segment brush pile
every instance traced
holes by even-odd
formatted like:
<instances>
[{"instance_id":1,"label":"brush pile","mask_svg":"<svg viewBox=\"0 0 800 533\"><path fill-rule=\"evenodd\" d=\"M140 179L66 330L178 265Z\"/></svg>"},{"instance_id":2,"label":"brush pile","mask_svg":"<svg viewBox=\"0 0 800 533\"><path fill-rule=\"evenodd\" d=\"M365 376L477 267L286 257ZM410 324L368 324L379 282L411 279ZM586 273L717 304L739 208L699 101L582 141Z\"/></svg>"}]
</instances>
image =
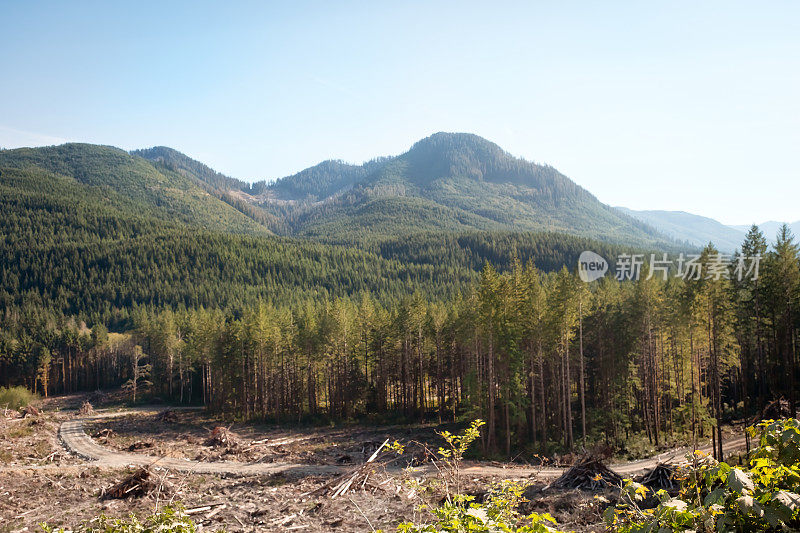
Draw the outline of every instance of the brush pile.
<instances>
[{"instance_id":1,"label":"brush pile","mask_svg":"<svg viewBox=\"0 0 800 533\"><path fill-rule=\"evenodd\" d=\"M337 477L316 490L311 494L328 494L332 500L344 495L350 491L358 489L365 489L371 477L375 472L377 464L374 462L390 439L386 439L372 454L364 463L353 470Z\"/></svg>"},{"instance_id":2,"label":"brush pile","mask_svg":"<svg viewBox=\"0 0 800 533\"><path fill-rule=\"evenodd\" d=\"M85 416L90 415L95 413L95 411L91 403L87 400L88 401L84 401L78 411L78 415L83 416Z\"/></svg>"},{"instance_id":3,"label":"brush pile","mask_svg":"<svg viewBox=\"0 0 800 533\"><path fill-rule=\"evenodd\" d=\"M240 443L238 437L228 428L221 426L216 426L211 432L210 436L204 441L204 445L216 448L234 449L238 447Z\"/></svg>"},{"instance_id":4,"label":"brush pile","mask_svg":"<svg viewBox=\"0 0 800 533\"><path fill-rule=\"evenodd\" d=\"M96 439L101 443L106 444L111 436L113 436L114 432L111 428L104 428L99 430L92 434L92 438Z\"/></svg>"},{"instance_id":5,"label":"brush pile","mask_svg":"<svg viewBox=\"0 0 800 533\"><path fill-rule=\"evenodd\" d=\"M666 463L659 463L652 469L637 478L636 481L655 491L662 489L669 491L673 491L680 488L680 483L677 477L678 469L673 465Z\"/></svg>"},{"instance_id":6,"label":"brush pile","mask_svg":"<svg viewBox=\"0 0 800 533\"><path fill-rule=\"evenodd\" d=\"M28 405L21 410L21 418L33 417L37 417L42 413L39 409L32 405Z\"/></svg>"},{"instance_id":7,"label":"brush pile","mask_svg":"<svg viewBox=\"0 0 800 533\"><path fill-rule=\"evenodd\" d=\"M596 490L603 489L610 486L619 486L623 478L605 466L598 458L591 456L584 456L546 488Z\"/></svg>"},{"instance_id":8,"label":"brush pile","mask_svg":"<svg viewBox=\"0 0 800 533\"><path fill-rule=\"evenodd\" d=\"M152 479L149 469L145 468L140 468L129 475L119 482L103 492L100 499L121 499L146 496L157 488L157 484Z\"/></svg>"},{"instance_id":9,"label":"brush pile","mask_svg":"<svg viewBox=\"0 0 800 533\"><path fill-rule=\"evenodd\" d=\"M781 397L768 403L753 420L752 422L756 423L762 420L778 419L791 417L791 405L785 398Z\"/></svg>"},{"instance_id":10,"label":"brush pile","mask_svg":"<svg viewBox=\"0 0 800 533\"><path fill-rule=\"evenodd\" d=\"M166 409L157 415L157 419L161 422L168 423L178 423L178 416L175 411L170 409Z\"/></svg>"}]
</instances>

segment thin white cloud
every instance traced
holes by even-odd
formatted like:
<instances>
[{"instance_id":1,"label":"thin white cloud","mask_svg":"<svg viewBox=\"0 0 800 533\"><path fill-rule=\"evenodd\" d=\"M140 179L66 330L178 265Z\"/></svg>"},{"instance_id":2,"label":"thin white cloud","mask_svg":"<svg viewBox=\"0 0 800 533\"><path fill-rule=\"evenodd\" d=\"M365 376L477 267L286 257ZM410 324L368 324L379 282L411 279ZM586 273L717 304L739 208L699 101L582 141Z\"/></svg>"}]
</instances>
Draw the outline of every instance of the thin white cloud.
<instances>
[{"instance_id":1,"label":"thin white cloud","mask_svg":"<svg viewBox=\"0 0 800 533\"><path fill-rule=\"evenodd\" d=\"M22 130L0 125L0 148L18 148L23 147L46 146L67 143L67 139L55 136Z\"/></svg>"}]
</instances>

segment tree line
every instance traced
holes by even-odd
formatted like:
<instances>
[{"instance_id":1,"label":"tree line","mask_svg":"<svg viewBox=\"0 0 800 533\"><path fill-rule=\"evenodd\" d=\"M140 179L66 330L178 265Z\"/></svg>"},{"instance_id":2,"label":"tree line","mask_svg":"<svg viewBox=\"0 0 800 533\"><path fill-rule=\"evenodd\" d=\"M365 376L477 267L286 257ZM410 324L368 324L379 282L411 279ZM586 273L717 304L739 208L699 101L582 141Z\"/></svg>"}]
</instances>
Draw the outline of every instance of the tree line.
<instances>
[{"instance_id":1,"label":"tree line","mask_svg":"<svg viewBox=\"0 0 800 533\"><path fill-rule=\"evenodd\" d=\"M520 448L535 450L569 449L598 442L620 445L640 433L656 445L679 435L712 436L716 454L721 454L721 421L753 413L777 396L786 396L794 412L797 332L800 315L800 257L791 232L784 226L772 247L754 226L742 246L742 255L763 257L758 278L724 275L691 279L643 275L636 281L620 281L608 276L590 285L566 268L548 273L518 259L502 272L487 263L480 276L461 293L449 298L431 298L422 293L378 298L367 292L346 296L301 299L291 304L260 303L237 312L203 308L155 311L140 307L130 312L131 329L125 334L109 333L101 323L89 328L71 318L56 318L43 309L6 310L0 328L0 375L4 383L22 383L44 394L119 385L142 388L150 382L150 393L178 402L200 402L214 410L249 419L266 419L285 423L307 419L346 419L369 416L444 421L476 416L488 421L482 437L485 450L508 455ZM701 263L719 253L710 245L701 253Z\"/></svg>"}]
</instances>

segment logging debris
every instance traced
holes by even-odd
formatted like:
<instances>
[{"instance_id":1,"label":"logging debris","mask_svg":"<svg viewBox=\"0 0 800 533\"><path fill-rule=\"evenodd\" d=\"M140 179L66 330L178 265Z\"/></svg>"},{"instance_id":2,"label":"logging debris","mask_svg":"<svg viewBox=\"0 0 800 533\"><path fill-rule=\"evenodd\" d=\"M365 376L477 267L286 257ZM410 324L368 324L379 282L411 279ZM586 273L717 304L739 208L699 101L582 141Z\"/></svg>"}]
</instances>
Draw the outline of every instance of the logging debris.
<instances>
[{"instance_id":1,"label":"logging debris","mask_svg":"<svg viewBox=\"0 0 800 533\"><path fill-rule=\"evenodd\" d=\"M176 423L179 421L177 413L175 411L170 409L166 409L157 415L157 419L161 422L168 423Z\"/></svg>"},{"instance_id":2,"label":"logging debris","mask_svg":"<svg viewBox=\"0 0 800 533\"><path fill-rule=\"evenodd\" d=\"M635 480L653 490L663 489L669 491L673 491L679 489L680 485L680 477L676 466L666 463L659 463L654 467L635 479Z\"/></svg>"},{"instance_id":3,"label":"logging debris","mask_svg":"<svg viewBox=\"0 0 800 533\"><path fill-rule=\"evenodd\" d=\"M157 488L157 484L151 479L152 475L149 469L143 467L136 470L119 482L103 492L100 499L122 499L145 496Z\"/></svg>"},{"instance_id":4,"label":"logging debris","mask_svg":"<svg viewBox=\"0 0 800 533\"><path fill-rule=\"evenodd\" d=\"M546 488L570 489L599 490L611 486L619 486L622 481L621 476L606 467L601 460L593 456L585 456L577 462Z\"/></svg>"},{"instance_id":5,"label":"logging debris","mask_svg":"<svg viewBox=\"0 0 800 533\"><path fill-rule=\"evenodd\" d=\"M337 477L315 490L311 494L319 495L327 493L332 500L345 494L349 491L359 488L364 489L370 479L370 475L375 471L375 461L383 449L389 441L388 437L372 454L364 463L353 470Z\"/></svg>"},{"instance_id":6,"label":"logging debris","mask_svg":"<svg viewBox=\"0 0 800 533\"><path fill-rule=\"evenodd\" d=\"M86 399L82 404L78 411L78 415L83 416L90 415L96 413L91 403Z\"/></svg>"},{"instance_id":7,"label":"logging debris","mask_svg":"<svg viewBox=\"0 0 800 533\"><path fill-rule=\"evenodd\" d=\"M239 439L229 428L222 426L216 426L211 432L210 436L205 440L204 445L216 448L234 449L239 447Z\"/></svg>"},{"instance_id":8,"label":"logging debris","mask_svg":"<svg viewBox=\"0 0 800 533\"><path fill-rule=\"evenodd\" d=\"M42 414L39 409L32 405L28 405L21 410L21 418L32 417L37 417Z\"/></svg>"},{"instance_id":9,"label":"logging debris","mask_svg":"<svg viewBox=\"0 0 800 533\"><path fill-rule=\"evenodd\" d=\"M114 435L114 431L109 428L104 428L97 431L92 434L92 438L97 440L104 444L108 443L108 439Z\"/></svg>"}]
</instances>

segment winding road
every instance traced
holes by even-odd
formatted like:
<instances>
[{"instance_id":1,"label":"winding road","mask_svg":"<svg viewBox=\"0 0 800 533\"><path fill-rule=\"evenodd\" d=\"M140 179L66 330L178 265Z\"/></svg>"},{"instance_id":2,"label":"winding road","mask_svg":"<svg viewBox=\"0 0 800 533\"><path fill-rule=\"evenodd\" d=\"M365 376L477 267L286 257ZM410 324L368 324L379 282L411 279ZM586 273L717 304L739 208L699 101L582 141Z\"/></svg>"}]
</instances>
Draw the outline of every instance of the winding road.
<instances>
[{"instance_id":1,"label":"winding road","mask_svg":"<svg viewBox=\"0 0 800 533\"><path fill-rule=\"evenodd\" d=\"M84 422L132 414L144 414L156 412L162 409L153 407L133 410L101 412L63 422L59 431L59 438L67 450L89 461L96 466L114 467L137 466L154 466L183 472L215 474L237 476L288 474L301 476L343 473L347 468L334 465L315 465L292 463L272 463L227 461L205 462L177 458L161 457L117 451L98 445L84 430ZM554 478L564 472L566 468L552 467L529 467L510 464L506 466L495 466L477 462L467 462L461 470L466 475L473 475L522 478L531 476ZM609 465L611 469L624 476L630 476L644 472L661 462L676 463L683 459L689 448L679 448L650 458ZM724 449L727 453L745 448L745 437L741 436L724 442ZM707 453L711 452L710 445L697 448Z\"/></svg>"},{"instance_id":2,"label":"winding road","mask_svg":"<svg viewBox=\"0 0 800 533\"><path fill-rule=\"evenodd\" d=\"M273 463L226 461L205 462L178 458L152 456L148 455L122 452L104 447L96 443L84 430L84 422L133 414L144 414L157 412L163 408L142 408L140 409L98 413L63 422L59 431L59 438L67 450L89 461L96 466L114 467L137 466L154 466L182 472L216 474L243 476L256 475L273 475L279 473L294 473L298 475L316 475L342 472L343 468L333 465L313 465L275 462ZM171 410L181 410L179 407Z\"/></svg>"}]
</instances>

